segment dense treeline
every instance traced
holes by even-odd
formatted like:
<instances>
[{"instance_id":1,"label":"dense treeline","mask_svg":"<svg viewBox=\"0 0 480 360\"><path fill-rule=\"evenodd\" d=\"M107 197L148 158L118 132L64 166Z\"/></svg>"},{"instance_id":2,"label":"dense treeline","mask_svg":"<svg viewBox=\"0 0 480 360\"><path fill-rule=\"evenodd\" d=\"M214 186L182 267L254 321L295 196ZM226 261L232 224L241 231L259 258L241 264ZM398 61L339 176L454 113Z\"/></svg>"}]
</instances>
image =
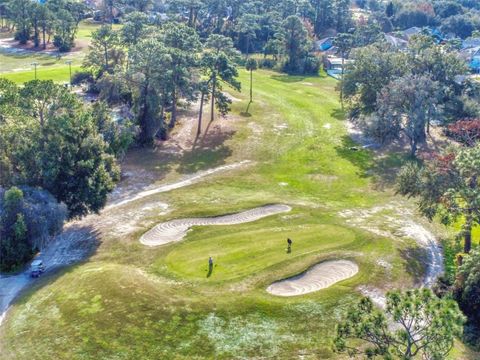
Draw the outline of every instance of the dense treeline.
<instances>
[{"instance_id":1,"label":"dense treeline","mask_svg":"<svg viewBox=\"0 0 480 360\"><path fill-rule=\"evenodd\" d=\"M60 51L65 52L73 48L77 30L79 23L85 16L87 10L84 4L80 2L71 0L52 0L45 2L40 2L32 0L14 0L0 4L1 11L8 22L6 25L10 30L15 32L15 38L21 44L26 44L30 39L34 46L46 49L47 45L52 41L54 46Z\"/></svg>"},{"instance_id":2,"label":"dense treeline","mask_svg":"<svg viewBox=\"0 0 480 360\"><path fill-rule=\"evenodd\" d=\"M245 63L252 53L261 51L264 55L259 66L277 67L291 74L318 73L320 63L314 52L314 27L303 8L284 1L280 7L271 2L236 2L217 3L220 8L211 6L209 2L174 2L164 5L169 19L158 24L143 12L132 11L122 17L123 27L117 31L107 24L94 32L89 52L83 64L88 73L78 74L74 81L90 81L90 90L98 92L100 97L110 103L126 103L131 106L141 130L138 139L141 144L153 143L155 136L166 139L169 129L175 126L179 100L189 103L200 100L199 123L200 134L205 103L210 102L210 121L214 121L216 112L223 116L228 112L231 101L222 89L226 85L238 90L240 86L237 80L237 65ZM351 24L349 2L339 1L330 10L337 22L327 24Z\"/></svg>"},{"instance_id":3,"label":"dense treeline","mask_svg":"<svg viewBox=\"0 0 480 360\"><path fill-rule=\"evenodd\" d=\"M12 187L6 191L0 186L0 251L2 255L0 258L0 270L15 270L20 267L34 255L35 251L42 248L47 244L50 237L56 234L61 230L67 215L67 210L65 205L58 202L51 194L44 190L37 188L22 186L21 189L17 187Z\"/></svg>"},{"instance_id":4,"label":"dense treeline","mask_svg":"<svg viewBox=\"0 0 480 360\"><path fill-rule=\"evenodd\" d=\"M1 233L0 250L2 261L1 270L12 270L29 258L35 249L41 249L48 238L60 229L64 219L83 216L90 212L98 212L105 204L107 196L119 179L119 168L115 159L129 146L134 133L128 125L114 122L104 104L100 103L88 108L67 88L48 81L37 80L26 83L21 88L4 79L0 79L1 94L0 99L0 189L7 189L0 204Z\"/></svg>"},{"instance_id":5,"label":"dense treeline","mask_svg":"<svg viewBox=\"0 0 480 360\"><path fill-rule=\"evenodd\" d=\"M128 142L121 139L124 135L118 130L111 135L112 119L106 119L99 106L85 107L79 99L65 87L55 84L51 81L30 81L21 88L2 78L1 85L4 91L1 98L0 137L0 163L1 169L0 186L6 186L26 184L43 188L53 194L57 200L66 204L69 211L69 217L75 217L84 215L91 211L98 212L105 203L107 193L112 190L119 173L115 158L119 143Z\"/></svg>"},{"instance_id":6,"label":"dense treeline","mask_svg":"<svg viewBox=\"0 0 480 360\"><path fill-rule=\"evenodd\" d=\"M380 42L354 50L352 54L355 63L350 66L342 84L343 92L351 113L363 127L366 132L379 142L388 143L398 139L402 136L406 136L410 143L412 157L416 155L419 144L425 143L432 123L441 124L448 124L462 118L474 118L480 114L478 85L474 82L463 79L468 72L465 62L454 52L449 51L447 46L437 44L429 35L416 35L411 40L407 49L403 51Z\"/></svg>"},{"instance_id":7,"label":"dense treeline","mask_svg":"<svg viewBox=\"0 0 480 360\"><path fill-rule=\"evenodd\" d=\"M362 7L371 11L383 27L385 31L400 30L406 29L412 27L424 27L429 26L437 28L444 33L466 38L476 31L480 30L480 6L477 1L463 0L424 0L420 1L412 0L403 1L395 0L386 3L375 0L360 0L356 2Z\"/></svg>"}]
</instances>

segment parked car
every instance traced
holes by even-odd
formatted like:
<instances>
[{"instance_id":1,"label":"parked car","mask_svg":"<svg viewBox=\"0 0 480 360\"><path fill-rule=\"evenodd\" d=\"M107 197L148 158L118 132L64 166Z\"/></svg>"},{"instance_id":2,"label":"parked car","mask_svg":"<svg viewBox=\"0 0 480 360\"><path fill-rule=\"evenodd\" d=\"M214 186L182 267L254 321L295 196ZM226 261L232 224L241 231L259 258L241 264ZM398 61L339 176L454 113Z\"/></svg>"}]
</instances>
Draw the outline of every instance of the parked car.
<instances>
[{"instance_id":1,"label":"parked car","mask_svg":"<svg viewBox=\"0 0 480 360\"><path fill-rule=\"evenodd\" d=\"M42 260L38 259L32 262L30 266L30 273L31 277L35 278L40 276L45 270L45 267Z\"/></svg>"}]
</instances>

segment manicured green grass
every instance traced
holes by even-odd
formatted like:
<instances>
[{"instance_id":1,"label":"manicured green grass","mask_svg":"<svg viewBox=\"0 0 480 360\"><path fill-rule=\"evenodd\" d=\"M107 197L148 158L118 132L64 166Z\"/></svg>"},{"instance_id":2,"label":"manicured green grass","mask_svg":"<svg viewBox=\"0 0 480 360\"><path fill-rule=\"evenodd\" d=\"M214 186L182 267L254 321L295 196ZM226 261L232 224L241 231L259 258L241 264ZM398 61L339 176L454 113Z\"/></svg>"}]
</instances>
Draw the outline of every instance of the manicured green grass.
<instances>
[{"instance_id":1,"label":"manicured green grass","mask_svg":"<svg viewBox=\"0 0 480 360\"><path fill-rule=\"evenodd\" d=\"M70 71L68 65L63 67L37 68L37 79L42 80L52 80L56 82L63 83L68 83L70 80ZM33 69L29 71L19 72L0 74L0 76L19 84L35 79L35 73ZM72 76L76 71L80 70L80 66L72 66Z\"/></svg>"},{"instance_id":2,"label":"manicured green grass","mask_svg":"<svg viewBox=\"0 0 480 360\"><path fill-rule=\"evenodd\" d=\"M234 226L225 228L222 235L210 234L216 230L199 231L187 241L178 246L168 254L165 262L170 269L181 277L199 279L206 279L208 268L206 261L210 255L218 261L211 276L211 280L230 280L259 272L272 266L283 262L294 261L310 253L331 251L337 248L341 249L355 241L355 235L352 231L335 226L322 224L306 226L289 224L288 230L282 226L282 217L276 217L276 221L266 221L250 226L247 231L244 226ZM286 254L286 240L285 235L295 238L294 253ZM210 241L213 235L216 241ZM336 241L332 242L333 237Z\"/></svg>"},{"instance_id":3,"label":"manicured green grass","mask_svg":"<svg viewBox=\"0 0 480 360\"><path fill-rule=\"evenodd\" d=\"M209 146L175 156L137 150L127 157L127 165L143 166L164 181L178 178L187 173L245 159L253 160L250 165L232 172L216 174L195 185L143 199L111 212L112 216L128 215L128 220L141 211L132 233L119 235L113 230L123 222L117 219L100 231L100 246L88 262L39 281L37 287L26 293L14 307L0 333L0 343L9 359L172 359L291 358L320 359L335 358L330 346L335 324L360 296L356 289L360 284L392 288L413 285L415 275L408 272L409 264L400 254L413 244L407 241L396 242L351 226L338 214L340 210L380 205L393 199L390 191L374 191L374 184L384 173L372 174L371 169L377 166L369 150L353 151L344 126L334 80L326 77L290 77L266 71L256 71L254 77L254 103L251 108L252 117L238 116L246 108L245 94L228 91L239 100L232 104L232 117L227 120L233 133L216 135ZM292 206L292 212L272 216L255 222L232 226L195 227L181 242L155 248L144 247L138 241L139 237L157 222L184 217L221 215L272 203L283 203ZM359 274L327 289L300 297L284 298L269 295L264 289L272 282L301 272L320 261L337 258L350 259L359 264ZM210 278L206 277L207 258L214 256L216 266ZM161 214L152 205L159 201L169 203L169 213ZM293 252L286 255L286 237L294 238ZM376 263L380 259L387 259L393 269L387 270ZM241 70L242 87L248 87L248 73ZM388 173L389 160L380 170ZM395 158L391 163L396 167L401 160Z\"/></svg>"},{"instance_id":4,"label":"manicured green grass","mask_svg":"<svg viewBox=\"0 0 480 360\"><path fill-rule=\"evenodd\" d=\"M33 75L33 68L32 63L38 63L38 69L61 72L61 70L54 70L54 68L62 68L64 73L65 61L71 60L74 67L79 67L82 63L83 59L88 50L88 45L91 40L91 33L100 27L101 23L95 23L88 20L80 22L77 33L76 42L81 47L80 51L75 51L68 53L64 53L60 58L47 54L43 54L39 52L32 51L28 53L15 54L2 51L0 53L0 75L4 73L10 73L14 79L21 78L27 78L31 69ZM60 81L68 80L68 75L65 79L64 75L59 75ZM4 37L11 37L14 35L3 33ZM113 25L114 29L119 29L121 25ZM21 73L24 75L16 75Z\"/></svg>"},{"instance_id":5,"label":"manicured green grass","mask_svg":"<svg viewBox=\"0 0 480 360\"><path fill-rule=\"evenodd\" d=\"M89 19L88 19L81 22L80 23L77 31L76 38L81 41L90 41L92 32L96 30L102 26L102 24L98 22L94 22L93 20ZM113 24L112 27L115 31L120 29L122 25L118 24Z\"/></svg>"},{"instance_id":6,"label":"manicured green grass","mask_svg":"<svg viewBox=\"0 0 480 360\"><path fill-rule=\"evenodd\" d=\"M34 52L26 54L8 54L0 52L0 76L6 73L11 74L22 72L34 71L32 63L38 63L38 70L44 69L51 69L59 67L63 68L67 66L65 63L67 60L71 60L73 66L79 66L82 62L83 54L65 54L60 58L50 55L35 53Z\"/></svg>"}]
</instances>

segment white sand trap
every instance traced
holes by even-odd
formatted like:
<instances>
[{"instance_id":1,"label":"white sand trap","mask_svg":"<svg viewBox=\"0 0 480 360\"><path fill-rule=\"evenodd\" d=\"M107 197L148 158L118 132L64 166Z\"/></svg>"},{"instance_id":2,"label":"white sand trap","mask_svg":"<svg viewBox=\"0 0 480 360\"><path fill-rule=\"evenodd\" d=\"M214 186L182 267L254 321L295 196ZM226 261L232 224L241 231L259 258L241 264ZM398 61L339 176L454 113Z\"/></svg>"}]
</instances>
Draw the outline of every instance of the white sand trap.
<instances>
[{"instance_id":1,"label":"white sand trap","mask_svg":"<svg viewBox=\"0 0 480 360\"><path fill-rule=\"evenodd\" d=\"M351 261L345 260L334 260L322 262L316 265L299 275L272 283L266 290L272 295L283 296L285 297L302 295L321 290L329 287L338 282L352 277L358 273L359 269L357 264Z\"/></svg>"},{"instance_id":2,"label":"white sand trap","mask_svg":"<svg viewBox=\"0 0 480 360\"><path fill-rule=\"evenodd\" d=\"M159 224L144 234L140 239L141 243L148 246L157 246L182 240L192 226L227 225L232 225L252 222L262 218L281 213L290 211L291 207L287 205L279 204L268 205L234 214L215 217L177 219Z\"/></svg>"}]
</instances>

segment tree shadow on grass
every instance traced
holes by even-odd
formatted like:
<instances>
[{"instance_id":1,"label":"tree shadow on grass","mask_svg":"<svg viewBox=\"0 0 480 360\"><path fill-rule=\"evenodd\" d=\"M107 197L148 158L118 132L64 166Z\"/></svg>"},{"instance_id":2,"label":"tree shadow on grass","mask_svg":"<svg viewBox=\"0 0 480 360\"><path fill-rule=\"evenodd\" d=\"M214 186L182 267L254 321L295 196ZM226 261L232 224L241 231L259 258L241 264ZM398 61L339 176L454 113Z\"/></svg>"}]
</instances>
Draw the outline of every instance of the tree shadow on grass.
<instances>
[{"instance_id":1,"label":"tree shadow on grass","mask_svg":"<svg viewBox=\"0 0 480 360\"><path fill-rule=\"evenodd\" d=\"M286 75L271 75L271 79L282 82L287 83L293 83L300 82L305 80L305 77L303 76L288 75L284 74Z\"/></svg>"},{"instance_id":2,"label":"tree shadow on grass","mask_svg":"<svg viewBox=\"0 0 480 360\"><path fill-rule=\"evenodd\" d=\"M371 178L375 189L378 190L383 190L395 185L398 171L408 158L408 154L404 153L383 151L378 153L355 142L348 135L344 135L341 140L341 144L336 147L337 154L342 158L347 160L358 168L357 175L362 178Z\"/></svg>"},{"instance_id":3,"label":"tree shadow on grass","mask_svg":"<svg viewBox=\"0 0 480 360\"><path fill-rule=\"evenodd\" d=\"M201 138L197 140L192 149L184 153L180 160L180 164L177 170L180 173L185 174L189 174L219 166L225 164L225 160L232 155L232 150L229 146L225 145L225 142L233 137L236 131L223 131L219 128L213 128Z\"/></svg>"},{"instance_id":4,"label":"tree shadow on grass","mask_svg":"<svg viewBox=\"0 0 480 360\"><path fill-rule=\"evenodd\" d=\"M421 284L424 278L426 271L427 266L426 265L429 259L428 253L427 249L418 246L412 247L414 246L400 250L400 257L404 260L405 266L405 270L414 280L417 285Z\"/></svg>"},{"instance_id":5,"label":"tree shadow on grass","mask_svg":"<svg viewBox=\"0 0 480 360\"><path fill-rule=\"evenodd\" d=\"M173 167L180 159L180 154L171 152L163 148L162 143L155 147L137 147L130 149L121 164L122 169L121 180L117 185L113 192L109 196L109 201L114 202L129 198L156 182L161 180L171 171Z\"/></svg>"},{"instance_id":6,"label":"tree shadow on grass","mask_svg":"<svg viewBox=\"0 0 480 360\"><path fill-rule=\"evenodd\" d=\"M357 173L360 177L368 177L372 175L369 172L374 166L373 156L369 150L364 149L356 143L347 135L341 137L341 144L335 148L337 153L340 157L349 161L359 169Z\"/></svg>"},{"instance_id":7,"label":"tree shadow on grass","mask_svg":"<svg viewBox=\"0 0 480 360\"><path fill-rule=\"evenodd\" d=\"M340 108L335 108L330 114L332 117L338 120L342 120L345 121L346 116L346 112Z\"/></svg>"}]
</instances>

